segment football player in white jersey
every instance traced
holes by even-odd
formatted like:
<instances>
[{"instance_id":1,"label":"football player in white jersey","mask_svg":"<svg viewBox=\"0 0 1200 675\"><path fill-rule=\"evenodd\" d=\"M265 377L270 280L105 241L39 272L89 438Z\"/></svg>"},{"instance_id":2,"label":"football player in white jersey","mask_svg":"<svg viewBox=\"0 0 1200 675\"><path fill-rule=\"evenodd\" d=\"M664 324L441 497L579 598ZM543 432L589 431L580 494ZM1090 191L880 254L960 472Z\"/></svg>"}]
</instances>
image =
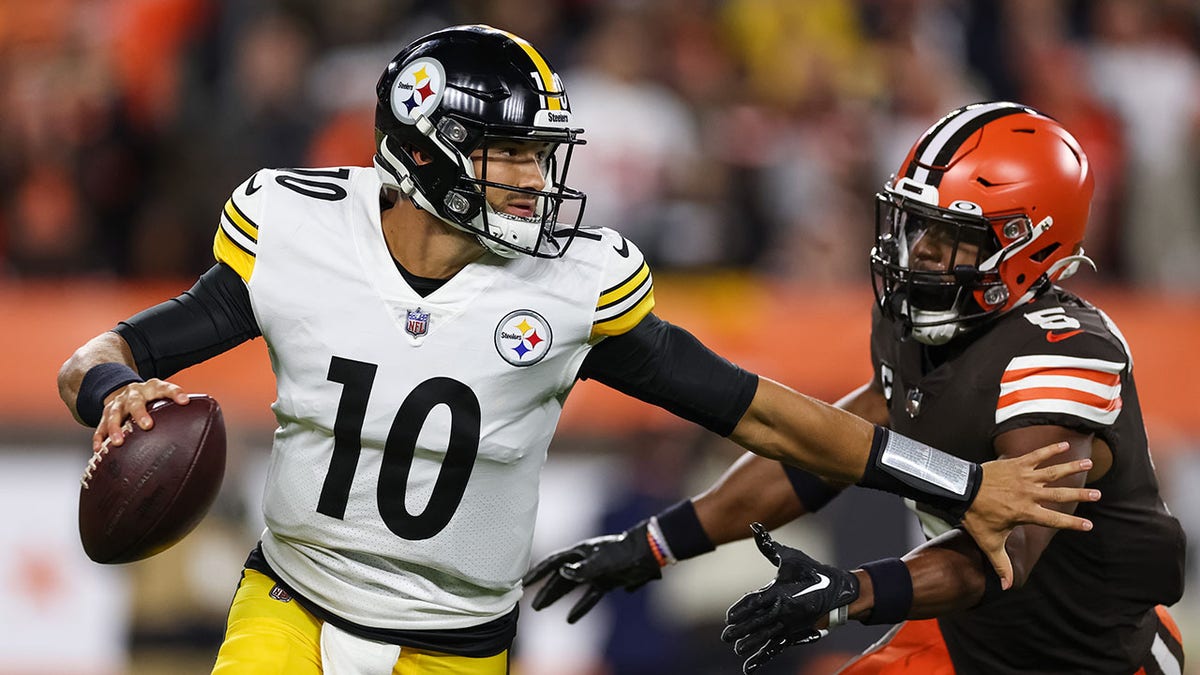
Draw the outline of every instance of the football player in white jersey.
<instances>
[{"instance_id":1,"label":"football player in white jersey","mask_svg":"<svg viewBox=\"0 0 1200 675\"><path fill-rule=\"evenodd\" d=\"M688 333L655 317L651 272L636 246L608 228L579 229L585 197L565 183L572 153L581 142L561 80L537 49L517 36L487 26L457 26L421 37L391 60L378 84L376 166L258 171L234 191L221 213L214 246L217 263L185 294L131 317L78 349L58 374L61 397L80 421L96 427L93 442L121 446L123 420L151 428L147 402L165 397L185 404L185 391L162 378L261 335L267 343L277 381L277 422L264 501L267 529L247 561L214 672L505 673L529 554L542 464L565 399L576 379L590 378L672 411L762 454L831 477L930 501L964 515L967 528L1004 568L1003 539L1018 522L1086 530L1089 524L1040 504L1091 499L1091 492L1044 485L1083 468L1078 462L1037 469L1036 465L1062 449L1054 445L1021 460L980 464L961 461L739 368L706 349Z\"/></svg>"}]
</instances>

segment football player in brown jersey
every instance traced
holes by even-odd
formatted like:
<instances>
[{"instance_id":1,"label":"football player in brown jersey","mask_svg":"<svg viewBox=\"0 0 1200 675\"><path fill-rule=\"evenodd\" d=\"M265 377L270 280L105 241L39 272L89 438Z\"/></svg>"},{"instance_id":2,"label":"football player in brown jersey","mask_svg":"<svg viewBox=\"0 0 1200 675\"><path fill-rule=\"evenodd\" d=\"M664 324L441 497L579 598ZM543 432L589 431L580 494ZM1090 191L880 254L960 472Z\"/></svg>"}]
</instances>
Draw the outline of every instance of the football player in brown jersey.
<instances>
[{"instance_id":1,"label":"football player in brown jersey","mask_svg":"<svg viewBox=\"0 0 1200 675\"><path fill-rule=\"evenodd\" d=\"M875 673L1179 673L1184 662L1178 629L1165 608L1182 596L1184 533L1159 496L1134 380L1132 354L1120 331L1101 310L1056 284L1088 261L1081 248L1094 184L1088 161L1076 140L1056 120L1023 105L995 102L965 106L938 120L912 147L896 175L877 193L876 241L870 255L877 301L871 335L872 380L837 403L870 421L975 462L1023 455L1052 441L1069 442L1068 458L1092 460L1090 472L1061 479L1059 485L1103 489L1100 502L1053 505L1096 523L1090 534L1020 526L1006 542L1016 575L1008 591L953 515L911 499L929 541L906 554L843 571L773 541L765 530L817 510L846 487L755 456L742 457L709 491L654 516L621 536L596 538L552 555L527 574L527 582L550 577L533 601L539 610L581 584L587 588L568 619L576 620L612 587L632 588L660 575L658 566L703 553L722 543L747 537L751 520L759 548L779 569L775 580L731 606L724 635L752 673L789 645L811 642L849 619L871 624L898 624L880 642L839 671L847 675Z\"/></svg>"}]
</instances>

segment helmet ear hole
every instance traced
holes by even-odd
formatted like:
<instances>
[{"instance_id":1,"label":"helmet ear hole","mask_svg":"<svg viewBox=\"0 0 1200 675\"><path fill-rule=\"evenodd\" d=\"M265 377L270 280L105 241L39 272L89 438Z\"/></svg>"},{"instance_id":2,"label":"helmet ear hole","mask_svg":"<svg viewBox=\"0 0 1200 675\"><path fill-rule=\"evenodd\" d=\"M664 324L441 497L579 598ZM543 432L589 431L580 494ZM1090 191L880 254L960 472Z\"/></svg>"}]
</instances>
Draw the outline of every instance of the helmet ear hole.
<instances>
[{"instance_id":1,"label":"helmet ear hole","mask_svg":"<svg viewBox=\"0 0 1200 675\"><path fill-rule=\"evenodd\" d=\"M1031 260L1039 263L1043 262L1058 249L1062 245L1058 242L1054 242L1038 251L1034 253L1030 256Z\"/></svg>"}]
</instances>

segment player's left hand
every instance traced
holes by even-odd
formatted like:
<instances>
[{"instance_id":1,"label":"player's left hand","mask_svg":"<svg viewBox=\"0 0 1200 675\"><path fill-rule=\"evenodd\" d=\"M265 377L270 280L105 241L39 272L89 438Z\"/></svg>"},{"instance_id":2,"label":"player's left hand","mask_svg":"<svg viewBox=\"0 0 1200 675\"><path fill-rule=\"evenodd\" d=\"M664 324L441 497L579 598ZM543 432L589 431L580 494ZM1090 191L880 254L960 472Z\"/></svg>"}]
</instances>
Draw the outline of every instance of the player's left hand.
<instances>
[{"instance_id":1,"label":"player's left hand","mask_svg":"<svg viewBox=\"0 0 1200 675\"><path fill-rule=\"evenodd\" d=\"M758 550L779 569L775 580L763 588L745 595L727 610L727 626L720 637L724 642L734 642L734 653L740 656L751 654L742 667L745 674L753 673L788 646L812 642L828 634L827 619L832 612L853 602L859 596L859 582L852 573L821 563L799 550L778 544L760 523L752 523Z\"/></svg>"},{"instance_id":2,"label":"player's left hand","mask_svg":"<svg viewBox=\"0 0 1200 675\"><path fill-rule=\"evenodd\" d=\"M1014 568L1005 548L1007 537L1015 527L1022 524L1032 524L1061 529L1088 531L1093 527L1090 520L1044 507L1045 503L1089 502L1100 500L1100 491L1090 488L1050 487L1046 485L1071 475L1088 471L1093 461L1087 458L1039 467L1043 463L1071 447L1066 443L1057 443L1017 457L991 461L982 464L983 478L978 494L962 519L962 524L989 559L1000 578L1002 587L1006 590L1012 586Z\"/></svg>"}]
</instances>

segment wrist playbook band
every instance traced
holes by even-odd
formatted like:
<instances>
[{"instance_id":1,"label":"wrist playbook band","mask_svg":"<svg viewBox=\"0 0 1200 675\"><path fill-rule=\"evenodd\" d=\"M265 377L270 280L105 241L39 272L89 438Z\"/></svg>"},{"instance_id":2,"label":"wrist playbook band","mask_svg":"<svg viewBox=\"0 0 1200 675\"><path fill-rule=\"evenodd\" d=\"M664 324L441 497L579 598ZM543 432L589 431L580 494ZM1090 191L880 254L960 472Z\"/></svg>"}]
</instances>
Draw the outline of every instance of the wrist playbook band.
<instances>
[{"instance_id":1,"label":"wrist playbook band","mask_svg":"<svg viewBox=\"0 0 1200 675\"><path fill-rule=\"evenodd\" d=\"M869 625L898 623L906 620L911 609L913 594L912 578L906 564L900 558L889 558L866 563L861 567L872 579L874 602L870 615L860 623Z\"/></svg>"},{"instance_id":2,"label":"wrist playbook band","mask_svg":"<svg viewBox=\"0 0 1200 675\"><path fill-rule=\"evenodd\" d=\"M959 458L880 426L876 426L869 458L859 485L889 492L944 510L960 518L969 508L978 492L982 478L981 465Z\"/></svg>"},{"instance_id":3,"label":"wrist playbook band","mask_svg":"<svg viewBox=\"0 0 1200 675\"><path fill-rule=\"evenodd\" d=\"M99 364L89 369L82 379L76 401L76 409L80 417L86 424L95 427L99 425L104 407L104 399L112 392L120 387L130 383L145 381L136 371L121 363L109 362Z\"/></svg>"},{"instance_id":4,"label":"wrist playbook band","mask_svg":"<svg viewBox=\"0 0 1200 675\"><path fill-rule=\"evenodd\" d=\"M652 536L657 536L665 551L667 560L671 563L697 556L715 549L714 545L705 531L697 516L691 499L680 502L666 509L650 519L650 530Z\"/></svg>"}]
</instances>

